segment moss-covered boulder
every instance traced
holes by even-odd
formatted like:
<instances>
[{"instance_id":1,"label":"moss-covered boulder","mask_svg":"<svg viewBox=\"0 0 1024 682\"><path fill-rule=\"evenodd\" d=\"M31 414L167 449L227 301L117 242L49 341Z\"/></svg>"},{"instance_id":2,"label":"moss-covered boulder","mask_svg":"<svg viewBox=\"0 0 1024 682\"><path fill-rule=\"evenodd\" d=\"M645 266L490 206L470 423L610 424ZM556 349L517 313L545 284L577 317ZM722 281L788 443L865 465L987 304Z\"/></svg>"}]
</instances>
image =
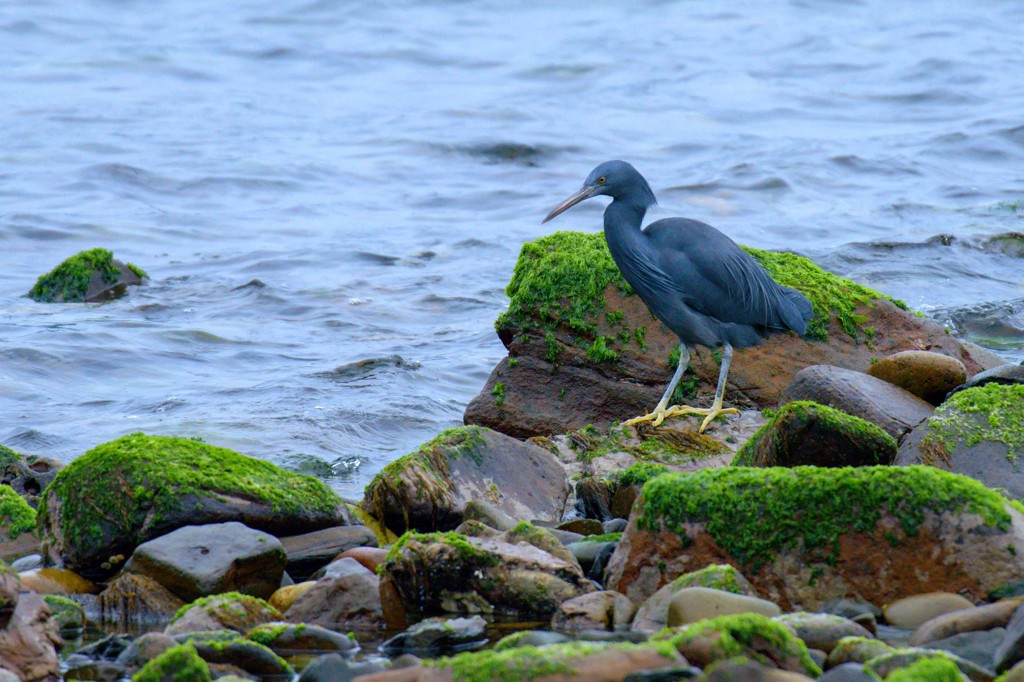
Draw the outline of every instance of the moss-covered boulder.
<instances>
[{"instance_id":1,"label":"moss-covered boulder","mask_svg":"<svg viewBox=\"0 0 1024 682\"><path fill-rule=\"evenodd\" d=\"M896 464L923 464L970 476L989 486L1005 489L1016 500L1024 497L1024 384L988 384L958 392L940 406L933 415L912 431L903 441L896 459Z\"/></svg>"},{"instance_id":2,"label":"moss-covered boulder","mask_svg":"<svg viewBox=\"0 0 1024 682\"><path fill-rule=\"evenodd\" d=\"M275 622L259 625L247 634L246 638L267 647L279 655L290 655L298 653L331 652L349 653L360 647L354 638L314 624Z\"/></svg>"},{"instance_id":3,"label":"moss-covered boulder","mask_svg":"<svg viewBox=\"0 0 1024 682\"><path fill-rule=\"evenodd\" d=\"M64 465L60 462L51 458L32 454L21 455L5 447L0 445L0 484L8 486L27 501L33 508L37 507L39 496L45 488L55 477L58 472Z\"/></svg>"},{"instance_id":4,"label":"moss-covered boulder","mask_svg":"<svg viewBox=\"0 0 1024 682\"><path fill-rule=\"evenodd\" d=\"M261 599L233 592L200 598L182 607L175 615L165 629L165 633L172 636L188 633L230 630L240 633L245 633L260 625L281 620L281 613Z\"/></svg>"},{"instance_id":5,"label":"moss-covered boulder","mask_svg":"<svg viewBox=\"0 0 1024 682\"><path fill-rule=\"evenodd\" d=\"M24 499L8 486L0 484L0 561L11 561L36 552L39 544L35 534L36 522L36 512Z\"/></svg>"},{"instance_id":6,"label":"moss-covered boulder","mask_svg":"<svg viewBox=\"0 0 1024 682\"><path fill-rule=\"evenodd\" d=\"M37 522L48 557L86 576L104 578L116 571L137 545L184 526L233 521L276 535L296 534L346 523L343 502L329 487L313 477L288 472L268 462L190 439L149 436L137 433L103 444L82 455L60 472L41 498Z\"/></svg>"},{"instance_id":7,"label":"moss-covered boulder","mask_svg":"<svg viewBox=\"0 0 1024 682\"><path fill-rule=\"evenodd\" d=\"M556 521L561 517L569 490L566 473L554 455L545 449L481 427L469 426L447 430L415 451L389 464L367 485L362 506L366 513L384 523L388 529L399 534L411 529L426 532L454 530L463 520L467 502L474 499L486 500L515 519L544 519Z\"/></svg>"},{"instance_id":8,"label":"moss-covered boulder","mask_svg":"<svg viewBox=\"0 0 1024 682\"><path fill-rule=\"evenodd\" d=\"M787 627L764 616L756 614L734 614L704 620L690 625L666 629L654 637L654 641L668 641L692 664L704 668L717 661L740 656L774 667L815 677L821 674L821 670L812 660L805 644Z\"/></svg>"},{"instance_id":9,"label":"moss-covered boulder","mask_svg":"<svg viewBox=\"0 0 1024 682\"><path fill-rule=\"evenodd\" d=\"M880 605L908 595L938 590L960 593L979 601L991 590L1018 576L1024 568L1024 517L998 493L969 478L927 467L775 468L732 467L689 474L665 474L647 482L609 566L608 589L619 590L639 602L677 576L715 562L736 565L762 595L786 608L796 605L813 610L829 599L848 597Z\"/></svg>"},{"instance_id":10,"label":"moss-covered boulder","mask_svg":"<svg viewBox=\"0 0 1024 682\"><path fill-rule=\"evenodd\" d=\"M224 639L219 638L202 639L198 638L190 640L200 658L210 665L212 670L225 665L228 669L240 670L260 680L277 681L285 682L294 678L294 671L288 663L266 646L255 641L239 637Z\"/></svg>"},{"instance_id":11,"label":"moss-covered boulder","mask_svg":"<svg viewBox=\"0 0 1024 682\"><path fill-rule=\"evenodd\" d=\"M772 417L737 453L733 465L759 467L811 465L831 467L882 465L890 464L896 456L897 443L889 434L874 424L832 408L809 401L796 401L782 406Z\"/></svg>"},{"instance_id":12,"label":"moss-covered boulder","mask_svg":"<svg viewBox=\"0 0 1024 682\"><path fill-rule=\"evenodd\" d=\"M62 634L66 632L80 631L85 627L86 619L84 608L78 603L67 597L59 595L43 595L44 600L51 610L52 617Z\"/></svg>"},{"instance_id":13,"label":"moss-covered boulder","mask_svg":"<svg viewBox=\"0 0 1024 682\"><path fill-rule=\"evenodd\" d=\"M96 302L117 298L125 294L129 285L140 285L149 275L138 266L115 259L109 249L95 248L79 253L65 260L51 271L39 278L27 295L38 302Z\"/></svg>"},{"instance_id":14,"label":"moss-covered boulder","mask_svg":"<svg viewBox=\"0 0 1024 682\"><path fill-rule=\"evenodd\" d=\"M865 663L865 670L885 680L901 680L907 682L961 682L961 673L973 682L992 682L995 676L989 671L971 662L945 651L919 648L905 648L882 654Z\"/></svg>"},{"instance_id":15,"label":"moss-covered boulder","mask_svg":"<svg viewBox=\"0 0 1024 682\"><path fill-rule=\"evenodd\" d=\"M407 613L421 611L432 613L469 611L471 606L477 611L507 611L526 617L535 616L550 617L562 602L595 589L593 584L586 579L575 560L558 557L532 544L464 536L454 532L426 534L409 532L395 543L380 570L382 581L381 590L385 616L392 628L401 623Z\"/></svg>"},{"instance_id":16,"label":"moss-covered boulder","mask_svg":"<svg viewBox=\"0 0 1024 682\"><path fill-rule=\"evenodd\" d=\"M625 282L611 258L602 233L559 232L524 244L508 288L509 308L496 322L497 332L510 354L494 369L485 387L466 409L465 423L485 425L517 437L562 433L592 423L601 426L646 412L654 406L671 376L678 338L657 321ZM812 364L829 364L865 371L873 358L926 345L932 350L957 358L973 373L984 367L939 325L908 313L905 305L868 288L826 272L801 256L747 249L779 283L802 291L812 302L815 314L804 340L792 334L774 334L761 346L737 350L731 367L727 403L760 407L774 406L787 383L800 368ZM710 403L718 376L718 354L712 349L697 347L678 397Z\"/></svg>"},{"instance_id":17,"label":"moss-covered boulder","mask_svg":"<svg viewBox=\"0 0 1024 682\"><path fill-rule=\"evenodd\" d=\"M149 662L137 673L132 678L132 682L181 682L185 680L192 682L212 682L209 666L198 654L193 643L185 643L170 648Z\"/></svg>"}]
</instances>

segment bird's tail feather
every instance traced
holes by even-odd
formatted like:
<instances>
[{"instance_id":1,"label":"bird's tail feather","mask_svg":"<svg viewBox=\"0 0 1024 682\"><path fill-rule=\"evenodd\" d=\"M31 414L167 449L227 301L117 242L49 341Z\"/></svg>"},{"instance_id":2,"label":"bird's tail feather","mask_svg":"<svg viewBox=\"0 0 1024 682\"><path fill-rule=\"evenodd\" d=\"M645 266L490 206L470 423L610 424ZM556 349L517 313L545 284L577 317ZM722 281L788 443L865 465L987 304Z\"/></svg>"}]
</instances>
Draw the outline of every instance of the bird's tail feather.
<instances>
[{"instance_id":1,"label":"bird's tail feather","mask_svg":"<svg viewBox=\"0 0 1024 682\"><path fill-rule=\"evenodd\" d=\"M782 298L779 302L778 311L780 320L784 325L802 336L806 331L807 324L814 315L813 307L809 299L799 291L786 287L779 287Z\"/></svg>"}]
</instances>

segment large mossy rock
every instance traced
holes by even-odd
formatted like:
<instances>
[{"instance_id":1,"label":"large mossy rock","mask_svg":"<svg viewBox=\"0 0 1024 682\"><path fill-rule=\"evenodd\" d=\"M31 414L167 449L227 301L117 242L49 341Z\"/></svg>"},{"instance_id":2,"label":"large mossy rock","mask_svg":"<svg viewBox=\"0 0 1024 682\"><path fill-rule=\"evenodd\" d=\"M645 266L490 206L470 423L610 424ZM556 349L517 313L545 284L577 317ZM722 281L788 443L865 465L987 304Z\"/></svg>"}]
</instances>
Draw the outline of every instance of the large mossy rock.
<instances>
[{"instance_id":1,"label":"large mossy rock","mask_svg":"<svg viewBox=\"0 0 1024 682\"><path fill-rule=\"evenodd\" d=\"M62 470L42 495L37 522L49 558L92 579L109 577L139 544L184 526L233 521L276 535L290 535L343 524L346 513L341 499L327 486L313 477L288 472L270 463L190 439L132 434L93 448Z\"/></svg>"},{"instance_id":2,"label":"large mossy rock","mask_svg":"<svg viewBox=\"0 0 1024 682\"><path fill-rule=\"evenodd\" d=\"M896 460L896 464L925 464L972 477L989 486L1005 489L1014 499L1024 498L1024 466L1021 461L1024 451L1024 384L1008 384L989 383L982 386L957 392L903 440Z\"/></svg>"},{"instance_id":3,"label":"large mossy rock","mask_svg":"<svg viewBox=\"0 0 1024 682\"><path fill-rule=\"evenodd\" d=\"M609 566L607 588L620 591L639 603L677 576L714 563L728 563L739 568L761 595L785 608L818 609L826 600L847 597L880 605L910 595L933 591L957 592L980 602L990 591L1018 577L1024 569L1024 516L998 493L969 478L931 468L920 467L758 468L733 467L690 474L666 474L647 481Z\"/></svg>"},{"instance_id":4,"label":"large mossy rock","mask_svg":"<svg viewBox=\"0 0 1024 682\"><path fill-rule=\"evenodd\" d=\"M559 521L569 493L567 475L556 457L548 450L481 427L471 426L447 430L415 451L389 464L367 485L362 508L398 535L410 529L425 532L454 530L464 519L466 504L473 499L485 500L515 519Z\"/></svg>"},{"instance_id":5,"label":"large mossy rock","mask_svg":"<svg viewBox=\"0 0 1024 682\"><path fill-rule=\"evenodd\" d=\"M671 376L678 338L656 320L622 277L610 256L602 233L558 232L524 245L507 289L511 304L495 325L510 355L494 369L483 391L467 407L464 420L519 437L562 433L592 423L601 426L646 412L654 406ZM901 302L824 271L805 258L747 248L779 283L802 291L812 302L815 314L804 340L791 333L773 334L760 346L736 351L730 372L727 402L761 408L776 405L784 388L799 369L812 364L830 364L865 372L872 359L923 346L962 361L971 374L986 367L940 326L912 315ZM697 402L711 402L718 376L718 354L700 346L694 350L690 372L684 377L682 398L696 390Z\"/></svg>"},{"instance_id":6,"label":"large mossy rock","mask_svg":"<svg viewBox=\"0 0 1024 682\"><path fill-rule=\"evenodd\" d=\"M24 499L8 486L0 484L0 561L11 561L36 552L38 547L38 541L35 536L36 520L36 512Z\"/></svg>"},{"instance_id":7,"label":"large mossy rock","mask_svg":"<svg viewBox=\"0 0 1024 682\"><path fill-rule=\"evenodd\" d=\"M109 249L95 248L78 253L67 259L48 273L39 278L27 295L38 302L95 302L117 298L125 294L129 285L140 285L148 276L144 270L130 263L124 263L114 258Z\"/></svg>"}]
</instances>

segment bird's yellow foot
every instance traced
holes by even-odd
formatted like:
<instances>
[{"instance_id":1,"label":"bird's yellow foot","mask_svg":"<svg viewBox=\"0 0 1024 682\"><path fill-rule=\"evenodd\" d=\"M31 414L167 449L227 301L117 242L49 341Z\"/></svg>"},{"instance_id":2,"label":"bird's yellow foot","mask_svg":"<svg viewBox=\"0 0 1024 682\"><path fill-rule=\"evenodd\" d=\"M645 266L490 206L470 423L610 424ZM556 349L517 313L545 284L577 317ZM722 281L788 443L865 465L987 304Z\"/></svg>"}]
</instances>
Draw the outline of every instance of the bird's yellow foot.
<instances>
[{"instance_id":1,"label":"bird's yellow foot","mask_svg":"<svg viewBox=\"0 0 1024 682\"><path fill-rule=\"evenodd\" d=\"M678 405L665 408L657 407L653 411L642 416L627 420L622 424L625 426L630 426L646 422L650 422L652 427L658 427L667 417L683 416L689 414L703 414L707 411L700 408L695 408L683 405Z\"/></svg>"},{"instance_id":2,"label":"bird's yellow foot","mask_svg":"<svg viewBox=\"0 0 1024 682\"><path fill-rule=\"evenodd\" d=\"M719 405L699 412L706 415L697 433L703 433L709 424L718 416L722 414L740 414L739 410L736 408L723 408Z\"/></svg>"}]
</instances>

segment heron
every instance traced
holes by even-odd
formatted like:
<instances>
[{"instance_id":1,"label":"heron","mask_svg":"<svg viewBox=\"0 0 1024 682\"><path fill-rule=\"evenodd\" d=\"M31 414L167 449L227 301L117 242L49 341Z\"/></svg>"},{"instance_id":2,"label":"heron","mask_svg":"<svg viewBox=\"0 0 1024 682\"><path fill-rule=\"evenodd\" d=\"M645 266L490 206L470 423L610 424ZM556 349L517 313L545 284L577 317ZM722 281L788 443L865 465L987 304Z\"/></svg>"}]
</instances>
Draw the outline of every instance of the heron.
<instances>
[{"instance_id":1,"label":"heron","mask_svg":"<svg viewBox=\"0 0 1024 682\"><path fill-rule=\"evenodd\" d=\"M581 188L553 209L541 223L545 223L586 199L602 195L612 197L604 213L604 232L609 251L624 278L657 318L679 337L679 361L665 393L653 411L623 423L630 426L649 421L656 428L667 418L690 414L705 415L698 432L702 433L719 414L738 414L737 408L723 408L723 398L734 349L758 345L768 333L790 330L802 336L813 313L811 302L801 292L779 285L757 261L722 232L704 222L677 217L658 220L642 228L646 211L657 203L648 181L629 163L617 159L599 164L589 175ZM713 404L709 409L683 405L668 406L675 389L689 363L691 345L722 349L720 370Z\"/></svg>"}]
</instances>

